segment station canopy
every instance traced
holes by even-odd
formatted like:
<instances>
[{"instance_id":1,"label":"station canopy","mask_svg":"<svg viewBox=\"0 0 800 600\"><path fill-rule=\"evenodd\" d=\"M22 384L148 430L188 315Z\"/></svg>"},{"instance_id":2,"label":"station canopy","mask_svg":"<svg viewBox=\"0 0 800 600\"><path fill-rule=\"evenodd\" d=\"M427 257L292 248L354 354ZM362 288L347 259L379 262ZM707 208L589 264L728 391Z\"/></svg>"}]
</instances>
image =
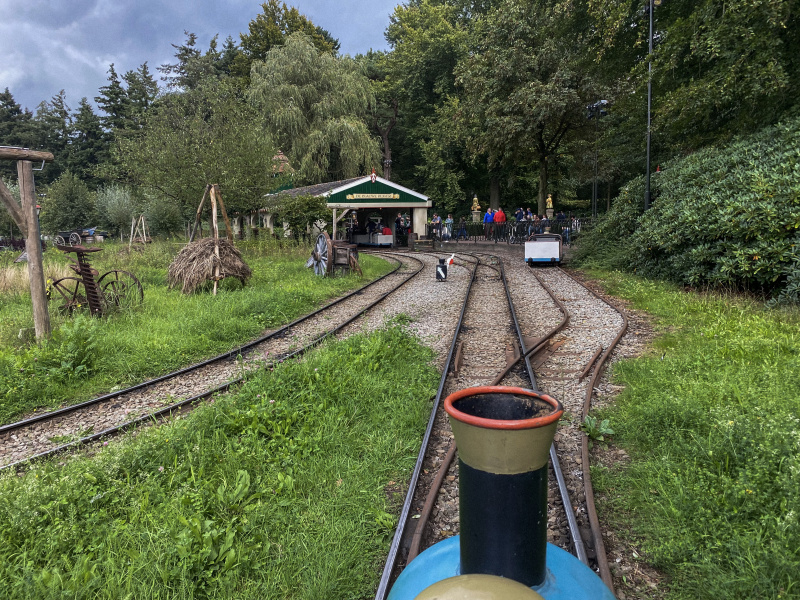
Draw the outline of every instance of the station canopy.
<instances>
[{"instance_id":1,"label":"station canopy","mask_svg":"<svg viewBox=\"0 0 800 600\"><path fill-rule=\"evenodd\" d=\"M431 208L432 202L424 195L382 178L372 175L333 182L325 183L282 191L280 195L298 196L302 195L323 196L327 198L327 207L333 209L390 208Z\"/></svg>"}]
</instances>

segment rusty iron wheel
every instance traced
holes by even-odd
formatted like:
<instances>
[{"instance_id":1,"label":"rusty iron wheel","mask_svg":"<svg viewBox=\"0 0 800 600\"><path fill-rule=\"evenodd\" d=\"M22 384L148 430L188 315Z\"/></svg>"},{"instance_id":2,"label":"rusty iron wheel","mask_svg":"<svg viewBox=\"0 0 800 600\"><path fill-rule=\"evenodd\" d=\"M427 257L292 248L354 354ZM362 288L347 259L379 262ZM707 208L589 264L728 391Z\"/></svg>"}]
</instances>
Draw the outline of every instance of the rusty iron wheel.
<instances>
[{"instance_id":1,"label":"rusty iron wheel","mask_svg":"<svg viewBox=\"0 0 800 600\"><path fill-rule=\"evenodd\" d=\"M137 278L131 273L123 270L113 270L103 274L98 281L98 286L107 306L122 309L130 309L143 303L143 289L141 284Z\"/></svg>"},{"instance_id":2,"label":"rusty iron wheel","mask_svg":"<svg viewBox=\"0 0 800 600\"><path fill-rule=\"evenodd\" d=\"M75 277L67 277L57 280L52 283L50 287L49 300L52 302L59 302L58 310L72 315L76 311L89 311L89 305L83 281L79 278Z\"/></svg>"}]
</instances>

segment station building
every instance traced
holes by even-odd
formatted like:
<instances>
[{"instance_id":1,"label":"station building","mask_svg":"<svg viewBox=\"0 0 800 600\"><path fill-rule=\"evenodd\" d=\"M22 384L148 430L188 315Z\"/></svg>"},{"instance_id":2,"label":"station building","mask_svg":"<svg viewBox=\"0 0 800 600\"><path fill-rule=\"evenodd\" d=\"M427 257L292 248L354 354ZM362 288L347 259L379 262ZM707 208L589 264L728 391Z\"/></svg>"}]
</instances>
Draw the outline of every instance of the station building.
<instances>
[{"instance_id":1,"label":"station building","mask_svg":"<svg viewBox=\"0 0 800 600\"><path fill-rule=\"evenodd\" d=\"M395 221L398 213L402 214L411 227L410 231L416 233L420 238L425 236L427 220L427 210L433 205L427 196L377 176L373 175L279 191L276 195L293 197L307 195L326 198L326 207L332 210L332 218L334 239L343 239L363 245L392 245L396 244ZM392 233L390 237L380 233L379 223L389 228Z\"/></svg>"}]
</instances>

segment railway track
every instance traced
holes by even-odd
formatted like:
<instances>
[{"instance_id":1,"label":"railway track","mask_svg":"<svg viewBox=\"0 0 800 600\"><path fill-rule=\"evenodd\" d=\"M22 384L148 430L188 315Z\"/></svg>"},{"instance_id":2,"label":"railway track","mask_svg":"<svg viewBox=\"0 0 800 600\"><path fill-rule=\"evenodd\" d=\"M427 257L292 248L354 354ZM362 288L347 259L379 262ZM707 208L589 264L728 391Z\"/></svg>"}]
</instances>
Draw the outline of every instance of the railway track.
<instances>
[{"instance_id":1,"label":"railway track","mask_svg":"<svg viewBox=\"0 0 800 600\"><path fill-rule=\"evenodd\" d=\"M412 256L396 256L396 268L386 275L280 328L229 352L152 380L90 400L0 427L0 469L16 467L33 460L53 455L115 434L146 422L167 417L213 395L224 391L241 380L249 370L265 367L298 356L343 329L379 304L419 274L425 266L424 261Z\"/></svg>"},{"instance_id":2,"label":"railway track","mask_svg":"<svg viewBox=\"0 0 800 600\"><path fill-rule=\"evenodd\" d=\"M372 328L401 313L413 316L408 327L435 350L442 377L422 446L376 596L380 600L386 597L392 581L415 553L458 532L458 479L450 428L439 401L458 389L496 383L539 390L562 401L569 417L560 425L551 454L548 541L576 554L579 559L597 569L611 588L600 534L582 466L588 466L588 452L580 429L602 360L607 358L623 330L625 318L558 267L535 272L524 264L513 246L505 263L496 255L508 253L493 247L494 255L460 251L446 283L435 283L434 270L438 258L450 253L377 252L399 263L392 273L236 350L151 381L78 405L0 428L0 468L7 468L98 440L141 423L167 417L236 383L250 369L263 368L299 355L331 336L345 337L359 330ZM404 285L425 271L429 275L413 286ZM593 380L583 378L595 363Z\"/></svg>"},{"instance_id":3,"label":"railway track","mask_svg":"<svg viewBox=\"0 0 800 600\"><path fill-rule=\"evenodd\" d=\"M458 474L449 424L439 402L451 392L468 387L495 384L524 387L545 392L563 401L570 417L560 429L551 451L551 468L548 503L548 541L574 553L581 561L597 570L609 588L613 589L591 496L587 499L582 465L588 465L588 455L582 456L580 424L588 409L583 406L601 369L597 348L605 343L605 360L624 331L625 318L560 269L548 269L540 277L517 257L508 271L495 255L459 254L475 263L472 281L463 301L462 314L444 367L440 387L400 519L375 598L383 600L403 567L424 549L459 532L458 505ZM582 377L593 363L595 376L590 383ZM534 371L541 373L540 384Z\"/></svg>"}]
</instances>

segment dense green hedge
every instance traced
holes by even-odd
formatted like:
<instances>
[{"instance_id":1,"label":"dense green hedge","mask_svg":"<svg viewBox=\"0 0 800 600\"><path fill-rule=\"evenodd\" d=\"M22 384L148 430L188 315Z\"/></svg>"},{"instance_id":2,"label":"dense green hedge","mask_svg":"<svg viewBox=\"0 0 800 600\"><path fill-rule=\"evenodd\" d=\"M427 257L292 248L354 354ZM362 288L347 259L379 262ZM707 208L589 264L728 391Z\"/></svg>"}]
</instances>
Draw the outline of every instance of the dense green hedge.
<instances>
[{"instance_id":1,"label":"dense green hedge","mask_svg":"<svg viewBox=\"0 0 800 600\"><path fill-rule=\"evenodd\" d=\"M799 119L775 126L721 148L710 148L666 165L663 171L654 175L651 185L654 199L651 211L642 214L644 180L640 177L625 186L608 214L598 226L584 237L578 252L579 261L597 263L606 267L630 269L644 275L662 278L684 284L707 286L731 285L741 288L772 293L783 300L800 301L800 126Z\"/></svg>"}]
</instances>

